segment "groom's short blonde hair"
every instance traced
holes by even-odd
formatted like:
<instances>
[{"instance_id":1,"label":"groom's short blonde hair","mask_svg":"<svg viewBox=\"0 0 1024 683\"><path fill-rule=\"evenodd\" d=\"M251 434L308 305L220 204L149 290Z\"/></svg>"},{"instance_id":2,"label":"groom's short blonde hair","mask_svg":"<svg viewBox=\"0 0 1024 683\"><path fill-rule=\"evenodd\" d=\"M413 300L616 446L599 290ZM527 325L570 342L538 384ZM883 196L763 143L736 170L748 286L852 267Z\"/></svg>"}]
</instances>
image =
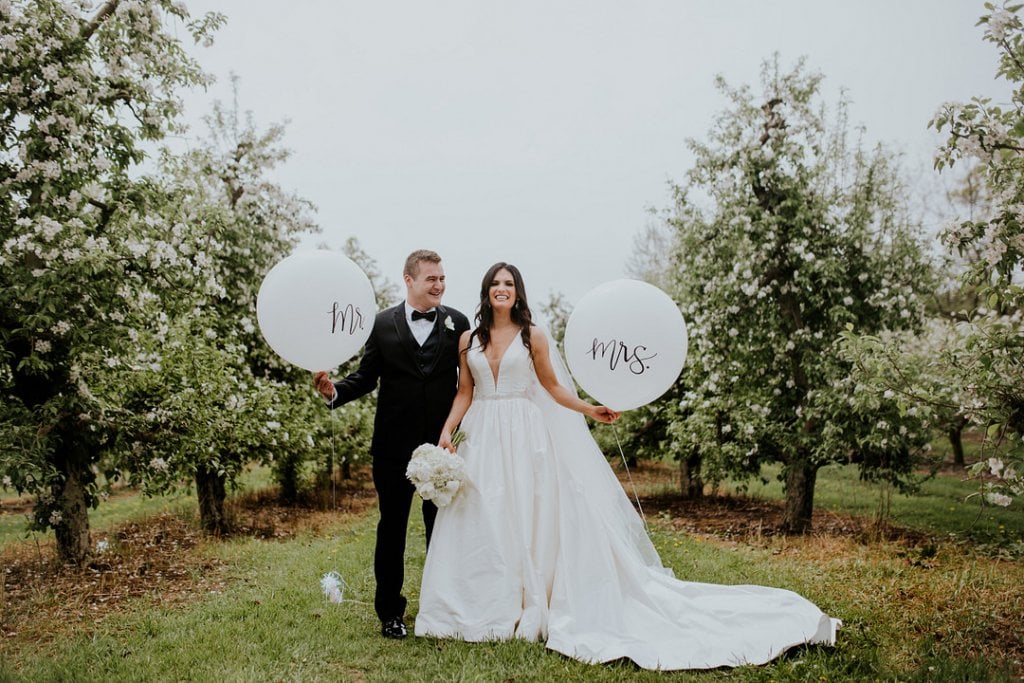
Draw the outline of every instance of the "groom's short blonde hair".
<instances>
[{"instance_id":1,"label":"groom's short blonde hair","mask_svg":"<svg viewBox=\"0 0 1024 683\"><path fill-rule=\"evenodd\" d=\"M442 259L435 251L421 249L413 252L406 259L402 275L406 275L414 279L418 273L420 262L440 263Z\"/></svg>"}]
</instances>

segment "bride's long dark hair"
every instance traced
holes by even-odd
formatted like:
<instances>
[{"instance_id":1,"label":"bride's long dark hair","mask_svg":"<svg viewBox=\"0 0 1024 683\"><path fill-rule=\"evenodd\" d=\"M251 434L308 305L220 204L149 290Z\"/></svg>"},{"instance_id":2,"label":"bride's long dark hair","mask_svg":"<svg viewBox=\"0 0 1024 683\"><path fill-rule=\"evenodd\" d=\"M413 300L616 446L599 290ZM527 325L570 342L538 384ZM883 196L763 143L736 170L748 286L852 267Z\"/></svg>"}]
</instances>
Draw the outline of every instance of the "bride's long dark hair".
<instances>
[{"instance_id":1,"label":"bride's long dark hair","mask_svg":"<svg viewBox=\"0 0 1024 683\"><path fill-rule=\"evenodd\" d=\"M523 279L519 270L516 266L503 262L498 262L490 267L485 274L482 281L480 293L480 302L477 308L475 319L477 326L471 334L467 348L471 348L473 344L473 337L479 337L481 349L486 349L491 340L491 331L494 321L494 314L490 301L489 293L491 285L500 270L505 269L511 274L514 282L516 299L511 311L511 320L520 327L521 331L520 335L526 348L531 351L530 336L530 328L532 324L532 314L529 308Z\"/></svg>"}]
</instances>

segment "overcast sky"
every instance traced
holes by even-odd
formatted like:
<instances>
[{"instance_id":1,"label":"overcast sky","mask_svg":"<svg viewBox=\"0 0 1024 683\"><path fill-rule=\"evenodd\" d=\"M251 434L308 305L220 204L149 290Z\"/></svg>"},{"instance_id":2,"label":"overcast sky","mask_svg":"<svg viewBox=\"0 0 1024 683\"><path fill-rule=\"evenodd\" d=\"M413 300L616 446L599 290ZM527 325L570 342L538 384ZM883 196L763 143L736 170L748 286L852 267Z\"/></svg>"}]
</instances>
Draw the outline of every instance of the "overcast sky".
<instances>
[{"instance_id":1,"label":"overcast sky","mask_svg":"<svg viewBox=\"0 0 1024 683\"><path fill-rule=\"evenodd\" d=\"M449 286L445 302L473 316L481 277L488 266L502 259L522 268L534 307L557 290L572 303L601 282L625 276L634 238L650 219L647 211L669 205L668 182L681 181L693 161L684 141L703 138L726 103L712 85L718 73L732 84L758 86L761 62L777 51L787 69L800 57L825 76L825 97L834 103L843 87L852 101L850 122L866 126L867 137L904 153L909 176L928 180L937 136L925 126L941 102L985 94L1000 96L1009 89L993 80L997 54L975 25L983 3L964 0L542 0L446 0L426 2L331 0L186 0L194 16L213 9L229 16L213 47L194 51L217 85L186 100L197 132L213 98L230 101L229 74L240 76L240 104L261 125L288 120L285 144L294 154L275 177L286 188L316 203L324 241L337 249L352 235L397 284L404 258L414 248L431 248L443 255Z\"/></svg>"}]
</instances>

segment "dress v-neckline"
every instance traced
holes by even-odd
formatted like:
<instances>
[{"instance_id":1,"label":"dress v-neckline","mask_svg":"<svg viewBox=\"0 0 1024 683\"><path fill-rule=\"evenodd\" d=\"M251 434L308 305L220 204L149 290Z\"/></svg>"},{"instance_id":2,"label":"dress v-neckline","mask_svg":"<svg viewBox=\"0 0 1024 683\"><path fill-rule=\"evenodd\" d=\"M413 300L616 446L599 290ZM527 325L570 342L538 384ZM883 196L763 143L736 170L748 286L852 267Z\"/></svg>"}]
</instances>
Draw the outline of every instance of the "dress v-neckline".
<instances>
[{"instance_id":1,"label":"dress v-neckline","mask_svg":"<svg viewBox=\"0 0 1024 683\"><path fill-rule=\"evenodd\" d=\"M481 349L481 353L482 353L490 371L492 378L494 390L496 392L498 388L498 383L503 362L510 349L515 344L516 338L520 335L516 334L510 341L506 348L501 354L498 359L497 367L492 367L490 360L487 357L485 350Z\"/></svg>"}]
</instances>

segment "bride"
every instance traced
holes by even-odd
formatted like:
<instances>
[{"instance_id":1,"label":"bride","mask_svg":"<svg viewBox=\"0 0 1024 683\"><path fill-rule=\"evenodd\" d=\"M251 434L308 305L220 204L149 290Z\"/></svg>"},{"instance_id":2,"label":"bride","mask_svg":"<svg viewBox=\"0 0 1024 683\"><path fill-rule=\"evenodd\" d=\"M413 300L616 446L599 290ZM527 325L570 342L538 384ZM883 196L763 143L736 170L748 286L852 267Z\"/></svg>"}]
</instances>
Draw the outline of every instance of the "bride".
<instances>
[{"instance_id":1,"label":"bride","mask_svg":"<svg viewBox=\"0 0 1024 683\"><path fill-rule=\"evenodd\" d=\"M788 590L748 585L725 586L676 580L662 564L640 520L578 412L602 422L613 422L619 415L608 408L579 399L552 340L532 322L521 274L513 264L497 263L483 276L476 328L460 338L460 386L438 444L452 451L451 435L459 424L467 439L458 448L465 461L466 482L451 504L439 510L424 568L415 633L419 636L446 637L474 641L514 638L545 641L550 649L585 662L603 662L627 657L643 668L666 670L761 664L802 643L833 643L839 622L822 613L814 604Z\"/></svg>"}]
</instances>

